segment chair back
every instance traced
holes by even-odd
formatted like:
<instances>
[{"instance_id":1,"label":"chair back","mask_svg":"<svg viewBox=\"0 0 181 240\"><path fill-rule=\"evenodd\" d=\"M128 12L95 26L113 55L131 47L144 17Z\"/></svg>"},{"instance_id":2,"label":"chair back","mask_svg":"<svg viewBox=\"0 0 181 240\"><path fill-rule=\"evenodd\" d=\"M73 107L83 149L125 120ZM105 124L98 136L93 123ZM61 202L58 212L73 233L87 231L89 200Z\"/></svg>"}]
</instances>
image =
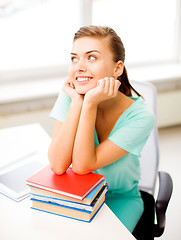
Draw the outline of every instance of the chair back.
<instances>
[{"instance_id":1,"label":"chair back","mask_svg":"<svg viewBox=\"0 0 181 240\"><path fill-rule=\"evenodd\" d=\"M141 178L139 182L139 189L147 192L153 195L154 195L155 186L156 182L156 178L158 169L159 158L158 149L158 135L157 124L156 124L153 129L141 153L140 162L141 174ZM156 89L151 83L145 82L134 81L130 81L131 84L135 89L137 91L142 95L146 103L150 109L154 112L154 113L156 117L156 108L157 102L156 98L157 96Z\"/></svg>"}]
</instances>

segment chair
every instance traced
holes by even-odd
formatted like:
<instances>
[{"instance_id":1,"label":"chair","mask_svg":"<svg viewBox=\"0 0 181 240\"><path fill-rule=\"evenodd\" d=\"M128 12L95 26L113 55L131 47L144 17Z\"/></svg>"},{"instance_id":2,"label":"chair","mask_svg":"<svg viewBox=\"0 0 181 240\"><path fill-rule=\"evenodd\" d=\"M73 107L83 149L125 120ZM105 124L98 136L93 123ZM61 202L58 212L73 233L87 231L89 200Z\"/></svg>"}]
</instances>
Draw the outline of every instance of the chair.
<instances>
[{"instance_id":1,"label":"chair","mask_svg":"<svg viewBox=\"0 0 181 240\"><path fill-rule=\"evenodd\" d=\"M155 126L151 133L149 138L141 154L140 162L141 172L141 178L139 183L139 187L142 197L144 204L144 211L142 216L140 220L134 230L133 234L137 240L152 240L156 237L160 237L163 233L165 228L166 210L172 193L173 187L171 176L167 172L158 171L159 158L158 147L158 133L157 126ZM156 89L151 83L145 82L131 81L131 85L142 95L146 103L151 110L156 114ZM158 194L155 198L156 189L156 185L157 179L158 177ZM154 220L156 216L156 221Z\"/></svg>"}]
</instances>

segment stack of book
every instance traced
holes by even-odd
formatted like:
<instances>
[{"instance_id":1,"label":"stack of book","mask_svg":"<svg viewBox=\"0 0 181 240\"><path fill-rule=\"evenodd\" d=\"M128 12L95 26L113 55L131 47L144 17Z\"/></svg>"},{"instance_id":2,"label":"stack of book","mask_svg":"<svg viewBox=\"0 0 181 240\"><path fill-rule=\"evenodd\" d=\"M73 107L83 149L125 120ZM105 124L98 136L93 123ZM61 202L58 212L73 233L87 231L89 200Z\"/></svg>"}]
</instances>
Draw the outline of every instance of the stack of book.
<instances>
[{"instance_id":1,"label":"stack of book","mask_svg":"<svg viewBox=\"0 0 181 240\"><path fill-rule=\"evenodd\" d=\"M37 172L27 180L27 183L30 187L30 193L32 204L32 208L38 210L71 218L88 222L92 221L92 220L96 214L100 209L105 202L106 194L108 187L104 176L96 173L90 173L83 175L79 175L73 172L70 167L63 175L55 175L48 165Z\"/></svg>"}]
</instances>

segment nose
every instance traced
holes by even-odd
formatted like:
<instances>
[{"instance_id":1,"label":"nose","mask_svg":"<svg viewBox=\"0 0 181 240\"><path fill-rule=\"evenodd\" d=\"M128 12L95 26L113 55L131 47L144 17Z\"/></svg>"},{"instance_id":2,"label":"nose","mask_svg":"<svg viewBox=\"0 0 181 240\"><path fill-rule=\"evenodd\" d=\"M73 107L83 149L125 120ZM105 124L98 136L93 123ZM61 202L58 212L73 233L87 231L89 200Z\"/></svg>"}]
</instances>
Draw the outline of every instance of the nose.
<instances>
[{"instance_id":1,"label":"nose","mask_svg":"<svg viewBox=\"0 0 181 240\"><path fill-rule=\"evenodd\" d=\"M76 68L77 72L86 72L87 70L86 64L84 59L80 59L77 64Z\"/></svg>"}]
</instances>

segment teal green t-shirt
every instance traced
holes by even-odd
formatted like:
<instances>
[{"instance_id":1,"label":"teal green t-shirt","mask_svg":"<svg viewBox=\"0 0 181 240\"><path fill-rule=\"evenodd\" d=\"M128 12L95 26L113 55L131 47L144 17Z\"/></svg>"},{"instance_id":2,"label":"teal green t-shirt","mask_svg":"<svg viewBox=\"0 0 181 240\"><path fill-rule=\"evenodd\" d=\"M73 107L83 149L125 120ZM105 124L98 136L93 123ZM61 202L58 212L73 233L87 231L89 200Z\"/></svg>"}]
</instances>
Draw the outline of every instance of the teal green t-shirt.
<instances>
[{"instance_id":1,"label":"teal green t-shirt","mask_svg":"<svg viewBox=\"0 0 181 240\"><path fill-rule=\"evenodd\" d=\"M146 142L155 123L155 118L153 113L149 109L142 98L138 97L139 98L131 98L136 101L120 116L110 134L107 138L121 148L127 151L128 154L111 164L95 171L96 172L104 175L109 186L106 203L115 214L132 233L143 211L143 203L138 188L138 184L140 177L139 157ZM50 116L59 121L64 122L65 119L68 113L71 100L65 93L61 92L51 112ZM95 128L94 134L95 138L95 148L99 143Z\"/></svg>"}]
</instances>

